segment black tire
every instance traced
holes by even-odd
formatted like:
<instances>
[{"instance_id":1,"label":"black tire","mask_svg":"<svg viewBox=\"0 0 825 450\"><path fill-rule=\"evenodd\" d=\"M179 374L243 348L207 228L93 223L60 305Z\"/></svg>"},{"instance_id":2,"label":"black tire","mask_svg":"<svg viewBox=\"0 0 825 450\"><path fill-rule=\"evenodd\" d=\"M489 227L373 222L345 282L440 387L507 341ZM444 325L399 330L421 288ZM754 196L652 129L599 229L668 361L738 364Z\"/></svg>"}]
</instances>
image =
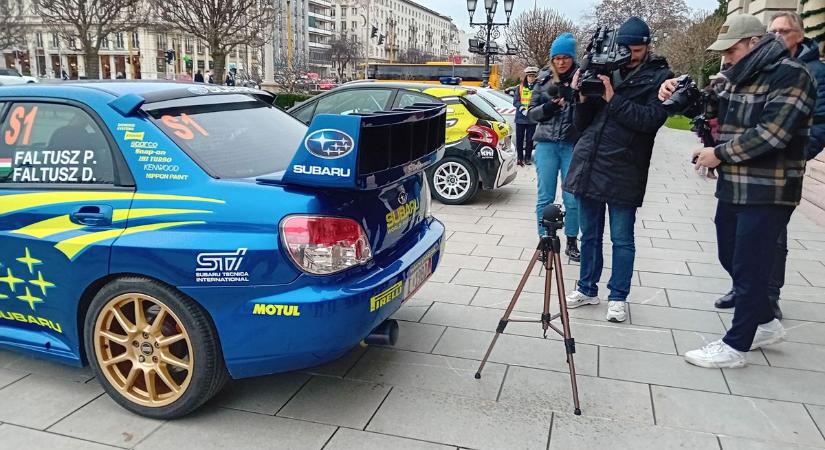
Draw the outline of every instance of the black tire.
<instances>
[{"instance_id":1,"label":"black tire","mask_svg":"<svg viewBox=\"0 0 825 450\"><path fill-rule=\"evenodd\" d=\"M95 296L91 303L84 322L84 339L86 354L90 365L96 377L108 395L124 408L136 414L156 419L172 419L184 416L195 410L219 392L230 378L224 362L218 335L208 313L199 305L173 288L152 279L141 277L124 277L112 281L104 286ZM112 385L101 367L95 348L95 327L99 316L110 301L120 296L133 293L148 296L160 302L175 314L189 336L193 357L193 367L189 384L180 396L168 405L152 407L143 405L127 397L116 387Z\"/></svg>"},{"instance_id":2,"label":"black tire","mask_svg":"<svg viewBox=\"0 0 825 450\"><path fill-rule=\"evenodd\" d=\"M453 156L449 156L440 160L432 169L427 172L430 189L433 197L443 204L454 205L459 205L469 202L475 195L479 186L477 173L475 168L471 163L464 159ZM445 180L443 177L449 178L451 176L457 176L456 180Z\"/></svg>"}]
</instances>

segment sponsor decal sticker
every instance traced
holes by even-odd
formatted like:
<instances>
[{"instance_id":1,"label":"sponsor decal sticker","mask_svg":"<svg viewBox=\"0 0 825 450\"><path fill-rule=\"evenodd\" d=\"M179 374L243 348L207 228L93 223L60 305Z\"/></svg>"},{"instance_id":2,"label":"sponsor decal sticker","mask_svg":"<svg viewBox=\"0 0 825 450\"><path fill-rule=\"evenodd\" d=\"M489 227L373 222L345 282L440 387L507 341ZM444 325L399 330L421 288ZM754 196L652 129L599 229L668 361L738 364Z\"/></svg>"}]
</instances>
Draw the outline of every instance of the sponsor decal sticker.
<instances>
[{"instance_id":1,"label":"sponsor decal sticker","mask_svg":"<svg viewBox=\"0 0 825 450\"><path fill-rule=\"evenodd\" d=\"M125 131L124 136L124 140L137 140L142 141L144 138L144 132Z\"/></svg>"},{"instance_id":2,"label":"sponsor decal sticker","mask_svg":"<svg viewBox=\"0 0 825 450\"><path fill-rule=\"evenodd\" d=\"M240 270L247 252L247 248L239 248L232 252L201 253L197 255L196 261L197 265L195 273L196 282L201 283L218 283L249 282L249 272Z\"/></svg>"},{"instance_id":3,"label":"sponsor decal sticker","mask_svg":"<svg viewBox=\"0 0 825 450\"><path fill-rule=\"evenodd\" d=\"M354 139L347 134L339 130L331 129L320 129L307 136L304 142L304 145L308 152L315 156L325 159L335 159L343 157L350 153L354 147Z\"/></svg>"},{"instance_id":4,"label":"sponsor decal sticker","mask_svg":"<svg viewBox=\"0 0 825 450\"><path fill-rule=\"evenodd\" d=\"M293 165L293 172L297 174L303 174L338 177L349 177L352 171L348 168L315 166Z\"/></svg>"},{"instance_id":5,"label":"sponsor decal sticker","mask_svg":"<svg viewBox=\"0 0 825 450\"><path fill-rule=\"evenodd\" d=\"M490 159L494 158L494 151L492 148L486 147L482 147L478 152L479 156L483 159Z\"/></svg>"},{"instance_id":6,"label":"sponsor decal sticker","mask_svg":"<svg viewBox=\"0 0 825 450\"><path fill-rule=\"evenodd\" d=\"M12 169L12 159L10 158L0 158L0 177L4 177L11 173Z\"/></svg>"},{"instance_id":7,"label":"sponsor decal sticker","mask_svg":"<svg viewBox=\"0 0 825 450\"><path fill-rule=\"evenodd\" d=\"M299 305L266 304L255 304L253 307L253 315L285 316L290 317L300 317L300 310Z\"/></svg>"},{"instance_id":8,"label":"sponsor decal sticker","mask_svg":"<svg viewBox=\"0 0 825 450\"><path fill-rule=\"evenodd\" d=\"M389 233L397 230L407 223L412 216L419 210L419 203L417 199L412 199L409 203L403 204L394 210L386 214L386 222Z\"/></svg>"},{"instance_id":9,"label":"sponsor decal sticker","mask_svg":"<svg viewBox=\"0 0 825 450\"><path fill-rule=\"evenodd\" d=\"M403 291L403 281L399 281L377 295L371 297L370 302L370 312L374 312L399 297L400 297Z\"/></svg>"}]
</instances>

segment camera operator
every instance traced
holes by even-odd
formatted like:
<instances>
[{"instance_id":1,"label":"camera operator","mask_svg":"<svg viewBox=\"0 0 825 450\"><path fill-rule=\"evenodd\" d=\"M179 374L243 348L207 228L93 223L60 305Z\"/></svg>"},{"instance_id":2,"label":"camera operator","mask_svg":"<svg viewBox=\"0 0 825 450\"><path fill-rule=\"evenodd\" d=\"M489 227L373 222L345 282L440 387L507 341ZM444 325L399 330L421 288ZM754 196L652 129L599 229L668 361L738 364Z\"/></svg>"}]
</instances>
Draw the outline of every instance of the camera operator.
<instances>
[{"instance_id":1,"label":"camera operator","mask_svg":"<svg viewBox=\"0 0 825 450\"><path fill-rule=\"evenodd\" d=\"M768 32L780 36L788 47L790 55L805 63L817 86L817 98L810 138L806 150L806 159L810 160L820 153L825 145L825 65L820 60L818 45L812 39L804 37L804 28L802 19L798 14L791 12L780 12L773 16L768 27ZM782 231L776 245L776 253L774 266L769 287L768 296L775 318L782 320L782 314L779 304L780 291L784 284L786 261L788 253L787 242L787 226ZM715 306L723 309L735 307L733 289L728 294L717 300Z\"/></svg>"},{"instance_id":2,"label":"camera operator","mask_svg":"<svg viewBox=\"0 0 825 450\"><path fill-rule=\"evenodd\" d=\"M577 68L575 61L576 51L576 41L572 33L562 33L553 42L550 49L551 63L539 75L528 112L528 117L538 124L533 138L536 143L535 155L538 189L536 212L539 222L538 231L540 236L545 233L540 223L544 208L555 200L559 174L563 180L567 175L577 135L573 122L574 93L570 83ZM580 255L577 244L579 229L577 201L571 193L563 192L562 197L566 212L565 228L566 242L565 254L573 261L579 261Z\"/></svg>"},{"instance_id":3,"label":"camera operator","mask_svg":"<svg viewBox=\"0 0 825 450\"><path fill-rule=\"evenodd\" d=\"M804 65L791 57L783 41L774 34L765 34L763 24L753 15L741 14L728 18L709 50L720 51L728 68L722 72L727 81L719 95L719 145L694 151L697 167L718 168L716 224L719 260L733 280L736 308L732 324L723 339L686 353L688 363L704 367L731 368L745 366L745 352L781 341L786 333L775 317L768 300L768 288L775 257L775 244L800 201L805 164L805 153L816 94L813 80ZM660 87L661 99L669 98L674 84L669 79Z\"/></svg>"},{"instance_id":4,"label":"camera operator","mask_svg":"<svg viewBox=\"0 0 825 450\"><path fill-rule=\"evenodd\" d=\"M564 184L564 190L574 194L579 203L579 219L582 233L580 278L576 289L566 297L569 308L599 303L597 284L600 280L603 266L603 237L605 222L605 209L609 213L611 241L613 245L612 272L608 285L609 293L606 320L619 323L626 319L626 300L629 295L635 256L634 228L637 208L642 205L655 135L668 116L657 97L658 86L672 75L665 59L650 52L650 29L644 21L632 16L617 30L616 43L629 48L631 55L628 63L611 74L612 78L606 75L597 75L605 87L602 97L580 97L580 103L575 106L574 124L582 134L576 145L569 171ZM578 87L579 71L574 77L573 84Z\"/></svg>"}]
</instances>

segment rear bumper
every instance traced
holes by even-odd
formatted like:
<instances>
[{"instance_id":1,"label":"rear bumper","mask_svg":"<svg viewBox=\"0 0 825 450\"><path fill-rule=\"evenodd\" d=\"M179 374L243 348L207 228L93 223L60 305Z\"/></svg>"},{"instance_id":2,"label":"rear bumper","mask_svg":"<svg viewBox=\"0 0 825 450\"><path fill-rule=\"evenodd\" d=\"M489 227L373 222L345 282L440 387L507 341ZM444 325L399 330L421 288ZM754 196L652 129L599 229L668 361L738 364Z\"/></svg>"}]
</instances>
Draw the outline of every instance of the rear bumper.
<instances>
[{"instance_id":1,"label":"rear bumper","mask_svg":"<svg viewBox=\"0 0 825 450\"><path fill-rule=\"evenodd\" d=\"M403 302L412 295L409 279L411 268L429 254L434 272L438 266L443 252L444 225L434 219L412 238L407 246L374 261L373 265L367 270L352 269L352 275L343 274L334 278L303 275L292 283L281 286L253 286L184 290L187 294L204 304L214 320L220 338L226 364L232 378L242 378L300 369L317 365L336 359L355 346L377 326L398 310Z\"/></svg>"}]
</instances>

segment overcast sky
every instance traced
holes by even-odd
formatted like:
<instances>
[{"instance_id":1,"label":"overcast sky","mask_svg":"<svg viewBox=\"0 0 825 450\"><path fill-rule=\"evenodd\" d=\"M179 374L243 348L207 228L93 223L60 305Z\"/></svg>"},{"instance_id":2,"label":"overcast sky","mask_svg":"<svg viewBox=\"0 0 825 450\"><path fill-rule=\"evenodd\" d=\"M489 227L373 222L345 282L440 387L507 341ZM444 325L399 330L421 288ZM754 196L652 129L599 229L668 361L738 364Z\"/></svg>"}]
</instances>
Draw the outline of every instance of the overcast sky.
<instances>
[{"instance_id":1,"label":"overcast sky","mask_svg":"<svg viewBox=\"0 0 825 450\"><path fill-rule=\"evenodd\" d=\"M549 6L577 22L589 10L594 2L593 0L514 0L514 6L513 17L525 10L533 8L534 2L539 6ZM452 17L454 22L460 29L469 30L469 17L466 7L466 0L412 0L442 14ZM711 10L718 7L718 0L685 0L690 8ZM475 17L476 22L483 20L483 10L484 0L479 0ZM500 1L497 10L497 20L504 21L505 17L503 6L503 1Z\"/></svg>"}]
</instances>

